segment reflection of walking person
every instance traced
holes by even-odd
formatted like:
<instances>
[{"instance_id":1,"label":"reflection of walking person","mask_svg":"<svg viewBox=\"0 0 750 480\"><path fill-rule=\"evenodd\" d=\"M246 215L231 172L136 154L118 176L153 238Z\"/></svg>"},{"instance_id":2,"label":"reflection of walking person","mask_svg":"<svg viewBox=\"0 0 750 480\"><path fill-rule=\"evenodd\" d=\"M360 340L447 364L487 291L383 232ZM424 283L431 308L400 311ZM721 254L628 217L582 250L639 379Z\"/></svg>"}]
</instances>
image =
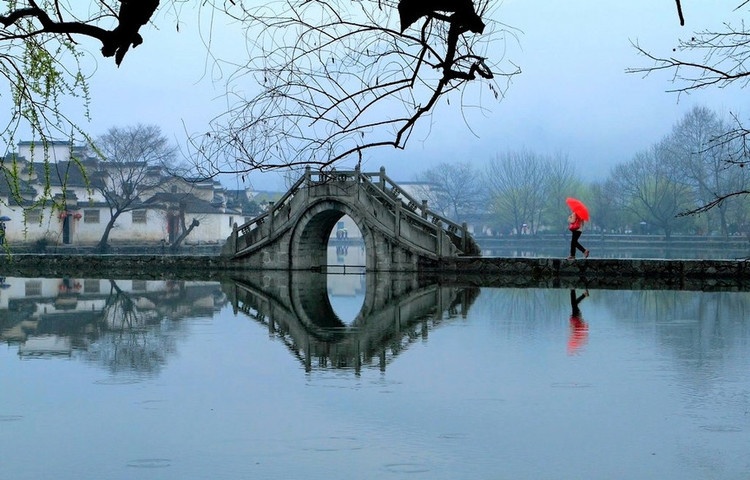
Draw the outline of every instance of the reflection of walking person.
<instances>
[{"instance_id":1,"label":"reflection of walking person","mask_svg":"<svg viewBox=\"0 0 750 480\"><path fill-rule=\"evenodd\" d=\"M567 349L568 354L574 354L587 342L588 336L588 326L583 319L581 312L577 304L590 295L587 289L581 296L577 297L575 289L570 289L570 295L571 309L572 311L570 319L570 332Z\"/></svg>"},{"instance_id":2,"label":"reflection of walking person","mask_svg":"<svg viewBox=\"0 0 750 480\"><path fill-rule=\"evenodd\" d=\"M575 260L576 250L580 250L584 255L584 257L588 258L590 252L579 243L579 239L582 233L584 222L576 213L571 213L568 218L569 228L572 234L568 260Z\"/></svg>"}]
</instances>

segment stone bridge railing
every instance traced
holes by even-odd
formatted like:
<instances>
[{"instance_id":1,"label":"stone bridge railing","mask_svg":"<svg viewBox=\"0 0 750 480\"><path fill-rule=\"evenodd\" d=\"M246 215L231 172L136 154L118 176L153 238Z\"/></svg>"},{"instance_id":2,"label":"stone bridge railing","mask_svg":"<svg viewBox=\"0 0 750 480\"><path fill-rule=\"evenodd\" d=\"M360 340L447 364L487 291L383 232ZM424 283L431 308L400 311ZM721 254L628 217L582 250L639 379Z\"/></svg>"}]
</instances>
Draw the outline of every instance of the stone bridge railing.
<instances>
[{"instance_id":1,"label":"stone bridge railing","mask_svg":"<svg viewBox=\"0 0 750 480\"><path fill-rule=\"evenodd\" d=\"M238 257L262 247L290 228L296 213L294 209L304 209L305 206L295 205L295 199L303 189L323 185L356 185L388 210L394 215L405 217L411 225L417 226L438 239L443 238L440 234L442 230L461 253L471 255L478 255L480 251L474 240L469 234L466 223L460 225L430 209L426 200L417 200L406 192L396 183L386 175L384 167L375 173L361 172L358 168L354 170L336 170L313 172L308 166L305 172L278 201L270 204L268 211L235 228L222 254ZM438 257L449 250L438 242ZM398 222L394 222L396 231L388 233L398 236Z\"/></svg>"}]
</instances>

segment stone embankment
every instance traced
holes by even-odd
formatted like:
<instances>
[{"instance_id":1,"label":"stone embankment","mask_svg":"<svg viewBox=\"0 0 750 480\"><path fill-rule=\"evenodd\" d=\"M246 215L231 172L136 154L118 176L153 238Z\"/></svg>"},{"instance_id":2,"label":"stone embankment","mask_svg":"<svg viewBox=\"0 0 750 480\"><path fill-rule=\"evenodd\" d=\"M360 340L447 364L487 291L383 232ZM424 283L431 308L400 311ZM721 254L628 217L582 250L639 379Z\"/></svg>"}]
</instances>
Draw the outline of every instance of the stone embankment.
<instances>
[{"instance_id":1,"label":"stone embankment","mask_svg":"<svg viewBox=\"0 0 750 480\"><path fill-rule=\"evenodd\" d=\"M528 286L530 282L542 286L556 287L567 285L577 285L592 288L662 288L700 290L723 289L750 290L750 260L677 260L655 259L580 259L572 261L552 258L457 257L429 265L422 265L421 275L438 276L444 282L450 279L479 286Z\"/></svg>"},{"instance_id":2,"label":"stone embankment","mask_svg":"<svg viewBox=\"0 0 750 480\"><path fill-rule=\"evenodd\" d=\"M750 290L750 262L745 260L695 260L583 259L568 261L563 259L547 258L458 257L421 265L418 274L428 280L487 286L534 286L553 287L576 285L592 288L626 288L727 289ZM230 259L218 256L162 255L45 255L19 254L0 257L0 273L4 276L35 277L148 278L218 279L223 277L241 275L244 270Z\"/></svg>"}]
</instances>

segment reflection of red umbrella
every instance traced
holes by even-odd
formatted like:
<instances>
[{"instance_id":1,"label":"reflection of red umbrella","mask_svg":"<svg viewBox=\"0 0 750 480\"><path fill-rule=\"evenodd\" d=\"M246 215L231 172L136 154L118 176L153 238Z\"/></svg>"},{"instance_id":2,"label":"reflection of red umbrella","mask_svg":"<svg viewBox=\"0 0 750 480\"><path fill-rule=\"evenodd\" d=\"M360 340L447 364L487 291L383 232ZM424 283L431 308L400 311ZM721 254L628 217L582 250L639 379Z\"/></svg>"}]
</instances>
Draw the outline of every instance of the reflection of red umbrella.
<instances>
[{"instance_id":1,"label":"reflection of red umbrella","mask_svg":"<svg viewBox=\"0 0 750 480\"><path fill-rule=\"evenodd\" d=\"M567 350L570 355L577 353L587 342L588 338L588 324L579 316L570 316L570 334L568 340Z\"/></svg>"},{"instance_id":2,"label":"reflection of red umbrella","mask_svg":"<svg viewBox=\"0 0 750 480\"><path fill-rule=\"evenodd\" d=\"M574 198L566 198L566 202L573 212L581 219L585 221L588 221L590 217L589 216L588 207L579 200Z\"/></svg>"}]
</instances>

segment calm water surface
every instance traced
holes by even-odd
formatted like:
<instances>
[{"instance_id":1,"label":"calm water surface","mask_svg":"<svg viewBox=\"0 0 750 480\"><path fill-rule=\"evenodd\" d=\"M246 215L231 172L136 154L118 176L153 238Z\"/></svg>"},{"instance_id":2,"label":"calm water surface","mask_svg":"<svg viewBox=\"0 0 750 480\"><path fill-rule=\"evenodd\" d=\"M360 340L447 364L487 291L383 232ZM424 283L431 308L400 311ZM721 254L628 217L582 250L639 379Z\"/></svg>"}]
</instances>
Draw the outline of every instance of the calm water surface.
<instances>
[{"instance_id":1,"label":"calm water surface","mask_svg":"<svg viewBox=\"0 0 750 480\"><path fill-rule=\"evenodd\" d=\"M223 282L6 278L0 295L0 479L461 479L750 479L750 293L743 292L622 291L576 289L579 311L574 310L569 289L466 289L416 283L408 279L354 275L284 275Z\"/></svg>"}]
</instances>

